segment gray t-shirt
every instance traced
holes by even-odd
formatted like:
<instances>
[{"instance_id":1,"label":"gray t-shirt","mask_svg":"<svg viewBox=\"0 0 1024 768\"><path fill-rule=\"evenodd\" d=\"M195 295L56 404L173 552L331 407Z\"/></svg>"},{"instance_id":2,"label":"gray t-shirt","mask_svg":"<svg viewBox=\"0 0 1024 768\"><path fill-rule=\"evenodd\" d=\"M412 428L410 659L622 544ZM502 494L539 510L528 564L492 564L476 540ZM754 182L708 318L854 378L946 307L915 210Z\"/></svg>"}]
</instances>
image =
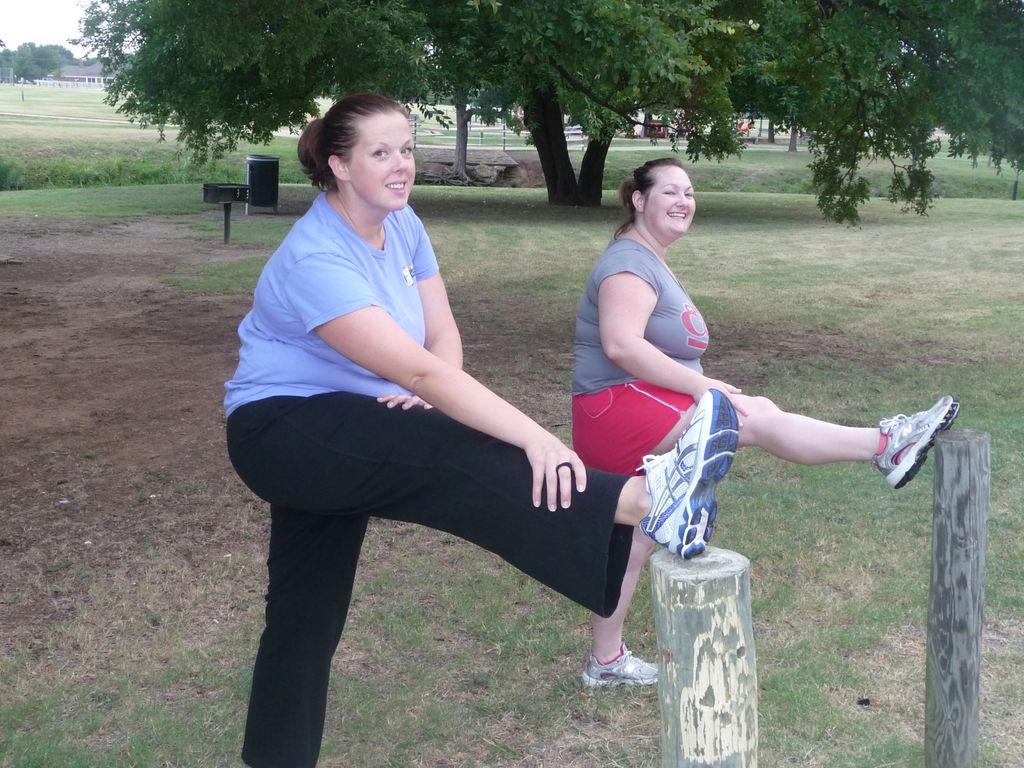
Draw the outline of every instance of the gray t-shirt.
<instances>
[{"instance_id":1,"label":"gray t-shirt","mask_svg":"<svg viewBox=\"0 0 1024 768\"><path fill-rule=\"evenodd\" d=\"M702 374L700 357L707 348L709 339L707 327L702 316L674 274L652 251L630 239L619 239L611 242L590 273L585 290L579 303L576 324L572 389L573 395L593 393L614 385L638 379L610 361L603 352L598 324L598 291L603 280L615 274L628 273L636 275L652 286L658 299L645 329L644 337L658 349L681 364Z\"/></svg>"}]
</instances>

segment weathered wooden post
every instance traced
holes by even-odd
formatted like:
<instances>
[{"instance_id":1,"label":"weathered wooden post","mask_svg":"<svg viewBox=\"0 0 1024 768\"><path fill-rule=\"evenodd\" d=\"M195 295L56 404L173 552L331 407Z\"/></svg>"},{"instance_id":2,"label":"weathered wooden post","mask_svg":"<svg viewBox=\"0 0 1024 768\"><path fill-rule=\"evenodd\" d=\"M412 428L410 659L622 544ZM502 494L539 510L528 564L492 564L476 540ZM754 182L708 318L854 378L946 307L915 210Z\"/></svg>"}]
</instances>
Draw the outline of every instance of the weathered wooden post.
<instances>
[{"instance_id":1,"label":"weathered wooden post","mask_svg":"<svg viewBox=\"0 0 1024 768\"><path fill-rule=\"evenodd\" d=\"M662 725L662 768L756 768L758 734L756 661L750 603L750 563L745 557L729 550L710 547L704 553L688 562L662 549L651 558L653 602L659 649L659 697Z\"/></svg>"},{"instance_id":2,"label":"weathered wooden post","mask_svg":"<svg viewBox=\"0 0 1024 768\"><path fill-rule=\"evenodd\" d=\"M969 431L948 431L937 438L935 448L933 547L927 636L925 759L926 768L974 768L979 760L980 675L985 562L990 484L989 434Z\"/></svg>"}]
</instances>

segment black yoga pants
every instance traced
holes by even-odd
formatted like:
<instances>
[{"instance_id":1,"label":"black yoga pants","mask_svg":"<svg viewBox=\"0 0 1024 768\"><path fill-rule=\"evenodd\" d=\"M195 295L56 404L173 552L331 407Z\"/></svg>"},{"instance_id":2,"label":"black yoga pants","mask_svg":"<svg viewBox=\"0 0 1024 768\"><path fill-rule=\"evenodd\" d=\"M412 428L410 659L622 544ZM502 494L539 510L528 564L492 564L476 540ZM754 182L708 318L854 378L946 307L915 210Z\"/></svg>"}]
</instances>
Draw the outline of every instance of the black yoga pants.
<instances>
[{"instance_id":1,"label":"black yoga pants","mask_svg":"<svg viewBox=\"0 0 1024 768\"><path fill-rule=\"evenodd\" d=\"M421 524L459 536L497 555L530 576L599 615L609 615L616 607L631 545L632 527L614 524L614 511L626 477L589 470L587 491L574 494L571 508L554 512L531 505L532 471L523 451L457 423L437 410L389 408L368 396L332 392L307 398L273 397L238 407L227 420L229 457L242 480L271 507L266 623L256 657L242 756L252 768L313 768L318 758L324 723L330 666L346 620L362 541L370 516Z\"/></svg>"}]
</instances>

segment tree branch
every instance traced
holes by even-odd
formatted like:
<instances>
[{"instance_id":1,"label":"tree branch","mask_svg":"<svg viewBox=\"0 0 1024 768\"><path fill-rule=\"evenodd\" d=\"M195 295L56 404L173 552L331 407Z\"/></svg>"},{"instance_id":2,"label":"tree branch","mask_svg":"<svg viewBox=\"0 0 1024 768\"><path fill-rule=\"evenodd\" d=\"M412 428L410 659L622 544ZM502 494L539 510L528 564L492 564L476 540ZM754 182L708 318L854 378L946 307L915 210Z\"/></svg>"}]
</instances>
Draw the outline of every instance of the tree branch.
<instances>
[{"instance_id":1,"label":"tree branch","mask_svg":"<svg viewBox=\"0 0 1024 768\"><path fill-rule=\"evenodd\" d=\"M841 0L818 0L818 6L825 18L831 18L834 14L839 12L852 6L874 11L883 11L904 20L910 20L911 17L902 8L893 8L883 4L869 0L852 0L852 2L841 2Z\"/></svg>"},{"instance_id":2,"label":"tree branch","mask_svg":"<svg viewBox=\"0 0 1024 768\"><path fill-rule=\"evenodd\" d=\"M569 72L552 57L548 61L570 87L588 98L594 103L607 109L623 119L633 125L650 127L650 123L646 120L640 121L633 117L632 113L640 109L640 105L629 106L629 111L624 111L620 108L615 106Z\"/></svg>"}]
</instances>

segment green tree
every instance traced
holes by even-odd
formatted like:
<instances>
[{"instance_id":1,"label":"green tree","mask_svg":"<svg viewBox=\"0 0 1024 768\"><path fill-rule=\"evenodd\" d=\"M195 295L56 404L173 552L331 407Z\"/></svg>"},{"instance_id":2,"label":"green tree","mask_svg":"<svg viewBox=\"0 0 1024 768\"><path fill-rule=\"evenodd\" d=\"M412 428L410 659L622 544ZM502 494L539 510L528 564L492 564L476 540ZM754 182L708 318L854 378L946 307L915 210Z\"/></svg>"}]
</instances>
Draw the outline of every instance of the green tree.
<instances>
[{"instance_id":1,"label":"green tree","mask_svg":"<svg viewBox=\"0 0 1024 768\"><path fill-rule=\"evenodd\" d=\"M14 70L14 77L32 81L38 80L46 77L59 75L63 65L74 63L75 59L72 53L63 46L55 45L44 45L40 46L33 43L22 43L17 49L10 53L10 57L5 61L4 66L11 66Z\"/></svg>"},{"instance_id":2,"label":"green tree","mask_svg":"<svg viewBox=\"0 0 1024 768\"><path fill-rule=\"evenodd\" d=\"M1019 172L1024 154L1024 79L1015 76L1024 58L1024 4L1019 0L978 0L943 3L926 0L662 0L532 0L525 2L490 0L244 0L93 0L86 11L82 41L96 50L115 77L107 98L133 119L160 125L176 123L185 146L199 159L232 148L238 140L263 142L282 126L300 126L317 111L316 98L371 88L405 101L428 105L444 99L457 104L457 127L464 128L481 88L503 93L523 107L525 123L539 152L552 204L594 205L600 201L605 159L612 138L649 118L662 118L691 158L713 158L741 150L734 133L736 113L753 111L808 132L812 172L821 210L830 219L853 222L870 189L860 170L868 163L885 162L893 168L889 199L923 214L934 194L928 161L941 150L977 158L984 155ZM589 139L577 177L564 138L565 120L580 123Z\"/></svg>"},{"instance_id":3,"label":"green tree","mask_svg":"<svg viewBox=\"0 0 1024 768\"><path fill-rule=\"evenodd\" d=\"M239 141L266 142L283 126L299 127L319 111L316 98L351 90L378 89L404 99L420 90L410 86L422 57L422 16L403 0L378 0L372 4L353 0L203 0L94 0L86 7L80 42L97 52L114 79L107 89L107 101L144 125L179 125L179 139L198 161L233 150Z\"/></svg>"},{"instance_id":4,"label":"green tree","mask_svg":"<svg viewBox=\"0 0 1024 768\"><path fill-rule=\"evenodd\" d=\"M760 23L750 20L751 34L741 49L739 60L729 84L730 99L738 113L768 120L768 140L774 143L775 129L788 129L793 121L799 101L800 89L782 78L772 51L774 45L779 45L778 34L771 28L763 30ZM798 128L791 134L796 135Z\"/></svg>"},{"instance_id":5,"label":"green tree","mask_svg":"<svg viewBox=\"0 0 1024 768\"><path fill-rule=\"evenodd\" d=\"M885 162L892 170L888 199L920 214L926 211L933 197L933 177L926 163L942 150L975 158L988 153L998 166L1003 159L1019 170L1024 146L1024 89L1020 78L1010 77L1024 59L1024 4L1017 0L980 0L968 3L936 3L929 0L768 0L762 4L758 34L743 47L747 85L733 91L742 104L802 127L810 132L811 169L821 211L830 219L856 223L858 206L869 198L869 184L860 171L868 163ZM775 107L759 101L759 87L771 95Z\"/></svg>"},{"instance_id":6,"label":"green tree","mask_svg":"<svg viewBox=\"0 0 1024 768\"><path fill-rule=\"evenodd\" d=\"M529 3L508 3L495 9L496 38L511 65L509 88L517 90L529 130L544 169L550 203L574 205L597 205L601 201L604 164L613 137L657 117L685 144L689 157L720 157L738 150L727 88L751 3L713 2L679 3L674 0L637 0L629 4L611 0L580 0L572 4L555 0L535 0ZM565 117L582 126L588 140L577 178L564 139Z\"/></svg>"},{"instance_id":7,"label":"green tree","mask_svg":"<svg viewBox=\"0 0 1024 768\"><path fill-rule=\"evenodd\" d=\"M457 129L467 125L469 101L483 88L505 91L524 105L555 203L586 204L599 203L605 153L614 133L642 118L637 112L665 114L680 130L692 155L716 156L735 148L725 126L731 123L723 88L729 67L712 65L705 55L735 33L735 26L710 15L717 3L707 0L690 6L669 0L640 0L631 8L616 0L585 0L576 6L552 0L507 5L449 0L417 3L389 0L371 4L348 0L300 0L287 4L267 0L191 2L187 0L95 0L87 7L81 42L96 50L114 77L107 99L142 124L178 124L184 145L199 159L227 151L240 140L262 141L283 125L298 126L317 111L314 98L369 87L422 104L443 95L458 104ZM563 102L591 137L578 184L562 136Z\"/></svg>"},{"instance_id":8,"label":"green tree","mask_svg":"<svg viewBox=\"0 0 1024 768\"><path fill-rule=\"evenodd\" d=\"M415 101L429 111L434 102L443 101L455 107L456 139L452 178L457 181L468 181L467 158L469 127L473 117L492 124L501 117L510 118L509 104L490 103L500 93L495 82L501 78L503 63L500 53L491 43L489 26L482 23L478 9L469 3L446 0L423 0L418 6L424 17L423 63L418 72L422 90Z\"/></svg>"}]
</instances>

